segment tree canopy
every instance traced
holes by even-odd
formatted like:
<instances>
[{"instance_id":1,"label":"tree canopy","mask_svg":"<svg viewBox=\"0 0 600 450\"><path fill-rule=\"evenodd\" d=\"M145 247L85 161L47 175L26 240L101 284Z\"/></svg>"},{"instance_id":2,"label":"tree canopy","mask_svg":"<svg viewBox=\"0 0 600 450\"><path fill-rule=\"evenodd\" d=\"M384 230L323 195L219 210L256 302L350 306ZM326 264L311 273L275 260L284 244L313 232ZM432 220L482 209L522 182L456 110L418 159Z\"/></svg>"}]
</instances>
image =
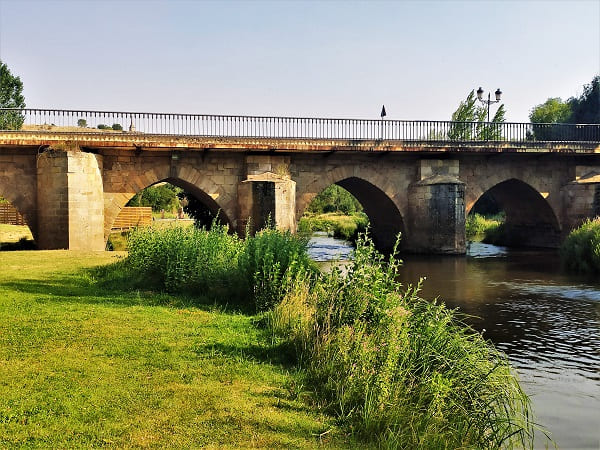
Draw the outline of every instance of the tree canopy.
<instances>
[{"instance_id":1,"label":"tree canopy","mask_svg":"<svg viewBox=\"0 0 600 450\"><path fill-rule=\"evenodd\" d=\"M468 95L465 101L461 101L457 109L452 115L452 119L453 123L448 133L448 138L454 140L470 140L474 139L487 140L494 140L501 138L501 129L497 124L505 121L505 109L503 103L499 106L490 124L486 124L487 112L487 107L482 105L478 105L474 89Z\"/></svg>"},{"instance_id":2,"label":"tree canopy","mask_svg":"<svg viewBox=\"0 0 600 450\"><path fill-rule=\"evenodd\" d=\"M25 100L23 94L23 84L18 76L13 76L7 66L0 59L0 108L25 108ZM0 129L16 130L20 129L24 121L24 116L17 111L0 112Z\"/></svg>"},{"instance_id":3,"label":"tree canopy","mask_svg":"<svg viewBox=\"0 0 600 450\"><path fill-rule=\"evenodd\" d=\"M578 97L572 97L565 101L560 98L549 98L543 103L532 108L529 116L532 123L577 123L581 124L600 123L600 75L596 75L590 83L585 85L582 94Z\"/></svg>"}]
</instances>

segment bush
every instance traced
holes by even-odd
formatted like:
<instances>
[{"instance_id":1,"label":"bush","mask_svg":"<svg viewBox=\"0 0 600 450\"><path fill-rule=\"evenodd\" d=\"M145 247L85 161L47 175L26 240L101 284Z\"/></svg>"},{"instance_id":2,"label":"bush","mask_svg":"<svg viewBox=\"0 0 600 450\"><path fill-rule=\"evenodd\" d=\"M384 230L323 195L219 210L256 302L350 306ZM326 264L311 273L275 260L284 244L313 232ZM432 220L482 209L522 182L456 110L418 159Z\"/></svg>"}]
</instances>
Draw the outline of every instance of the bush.
<instances>
[{"instance_id":1,"label":"bush","mask_svg":"<svg viewBox=\"0 0 600 450\"><path fill-rule=\"evenodd\" d=\"M175 227L157 230L149 229L138 229L130 234L128 242L129 253L127 265L145 285L171 292L200 293L203 297L217 300L227 298L240 303L252 302L257 310L264 310L279 302L286 290L285 284L300 272L313 269L306 249L307 241L289 233L270 229L264 230L244 240L228 233L227 227L213 223L209 230L203 229Z\"/></svg>"},{"instance_id":2,"label":"bush","mask_svg":"<svg viewBox=\"0 0 600 450\"><path fill-rule=\"evenodd\" d=\"M498 241L502 226L504 222L504 214L499 214L489 217L475 213L468 216L465 224L466 238L467 240L478 241L482 241L488 243L494 243Z\"/></svg>"},{"instance_id":3,"label":"bush","mask_svg":"<svg viewBox=\"0 0 600 450\"><path fill-rule=\"evenodd\" d=\"M506 357L473 331L456 320L455 313L441 305L418 298L418 287L403 287L396 281L401 262L392 255L387 262L375 250L371 241L361 237L357 243L354 259L346 277L338 271L289 283L290 291L268 315L273 334L293 345L324 408L342 418L357 434L382 446L395 448L494 448L531 445L531 426L528 415L530 401L521 389Z\"/></svg>"},{"instance_id":4,"label":"bush","mask_svg":"<svg viewBox=\"0 0 600 450\"><path fill-rule=\"evenodd\" d=\"M127 260L128 266L136 273L141 274L147 285L171 292L183 292L198 293L205 297L216 298L220 296L235 298L246 291L243 278L239 273L236 263L243 243L237 237L228 234L225 227L214 226L210 231L191 228L174 227L157 230L149 229L138 229L130 234L128 243L129 253Z\"/></svg>"},{"instance_id":5,"label":"bush","mask_svg":"<svg viewBox=\"0 0 600 450\"><path fill-rule=\"evenodd\" d=\"M84 119L79 118L77 122L77 126L83 128L87 127L87 121Z\"/></svg>"},{"instance_id":6,"label":"bush","mask_svg":"<svg viewBox=\"0 0 600 450\"><path fill-rule=\"evenodd\" d=\"M102 130L106 129L110 129L112 128L104 124L99 124L97 127L97 128Z\"/></svg>"},{"instance_id":7,"label":"bush","mask_svg":"<svg viewBox=\"0 0 600 450\"><path fill-rule=\"evenodd\" d=\"M360 233L364 233L369 223L368 217L363 213L355 213L351 215L327 214L303 216L300 220L298 226L298 231L305 233L311 233L317 231L322 231L332 233L334 237L351 241L355 241Z\"/></svg>"},{"instance_id":8,"label":"bush","mask_svg":"<svg viewBox=\"0 0 600 450\"><path fill-rule=\"evenodd\" d=\"M588 273L592 274L596 273L600 273L600 216L593 220L588 219L579 227L570 232L560 249L561 260L563 264L567 269L575 272Z\"/></svg>"},{"instance_id":9,"label":"bush","mask_svg":"<svg viewBox=\"0 0 600 450\"><path fill-rule=\"evenodd\" d=\"M246 239L240 256L239 263L240 272L246 275L247 284L252 290L251 295L258 311L263 311L271 308L283 298L288 281L312 267L314 267L309 258L307 251L307 240L292 234L288 231L284 232L267 228Z\"/></svg>"},{"instance_id":10,"label":"bush","mask_svg":"<svg viewBox=\"0 0 600 450\"><path fill-rule=\"evenodd\" d=\"M116 131L122 131L123 129L122 125L117 123L114 123L111 128Z\"/></svg>"}]
</instances>

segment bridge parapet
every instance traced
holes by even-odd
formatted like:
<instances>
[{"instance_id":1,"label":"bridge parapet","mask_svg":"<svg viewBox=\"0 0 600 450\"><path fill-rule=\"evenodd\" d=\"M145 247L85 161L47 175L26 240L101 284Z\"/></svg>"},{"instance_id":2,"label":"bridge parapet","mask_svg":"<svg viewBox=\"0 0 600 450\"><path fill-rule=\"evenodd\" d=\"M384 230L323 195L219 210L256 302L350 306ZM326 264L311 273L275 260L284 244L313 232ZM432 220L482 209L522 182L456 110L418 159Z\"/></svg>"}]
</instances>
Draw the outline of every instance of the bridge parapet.
<instances>
[{"instance_id":1,"label":"bridge parapet","mask_svg":"<svg viewBox=\"0 0 600 450\"><path fill-rule=\"evenodd\" d=\"M373 141L377 142L392 141L409 142L413 141L442 142L577 142L600 143L600 124L542 124L499 122L483 123L479 122L383 120L327 118L246 116L165 113L93 111L83 110L29 109L0 108L0 122L4 129L52 132L89 133L112 134L116 132L149 135L165 135L187 137L257 138L358 141Z\"/></svg>"}]
</instances>

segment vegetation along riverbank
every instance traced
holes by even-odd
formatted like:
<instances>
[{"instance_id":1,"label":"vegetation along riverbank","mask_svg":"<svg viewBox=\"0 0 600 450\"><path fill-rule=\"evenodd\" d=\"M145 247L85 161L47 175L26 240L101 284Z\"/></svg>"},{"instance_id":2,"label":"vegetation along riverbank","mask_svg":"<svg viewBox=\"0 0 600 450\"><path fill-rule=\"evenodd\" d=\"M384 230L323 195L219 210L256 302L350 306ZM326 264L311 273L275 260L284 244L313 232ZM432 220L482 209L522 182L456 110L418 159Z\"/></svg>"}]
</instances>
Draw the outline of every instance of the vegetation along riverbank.
<instances>
[{"instance_id":1,"label":"vegetation along riverbank","mask_svg":"<svg viewBox=\"0 0 600 450\"><path fill-rule=\"evenodd\" d=\"M3 254L0 293L0 446L72 447L109 445L176 446L336 447L379 446L392 448L527 447L531 444L530 405L504 355L456 320L452 311L418 297L418 287L401 286L396 280L401 261L381 257L367 238L358 239L355 257L347 273L321 273L306 254L306 241L291 234L269 229L243 240L214 225L210 231L182 227L137 230L129 236L129 253L13 252Z\"/></svg>"},{"instance_id":2,"label":"vegetation along riverbank","mask_svg":"<svg viewBox=\"0 0 600 450\"><path fill-rule=\"evenodd\" d=\"M582 225L571 232L563 243L560 250L561 259L565 267L571 271L592 274L600 273L600 216L592 220L587 219Z\"/></svg>"},{"instance_id":3,"label":"vegetation along riverbank","mask_svg":"<svg viewBox=\"0 0 600 450\"><path fill-rule=\"evenodd\" d=\"M396 280L400 264L393 256L388 261L376 252L368 239L359 239L353 263L345 277L338 271L321 274L306 255L306 242L290 234L267 229L246 240L227 234L225 228L213 227L210 231L180 228L138 231L131 235L129 257L96 275L110 285L187 295L203 304L223 304L254 316L256 329L267 334L277 353L302 380L303 399L320 414L335 418L341 433L363 443L395 448L452 448L470 446L479 448L528 447L531 441L529 403L506 359L479 335L457 322L453 312L440 305L419 299L417 287L402 286Z\"/></svg>"}]
</instances>

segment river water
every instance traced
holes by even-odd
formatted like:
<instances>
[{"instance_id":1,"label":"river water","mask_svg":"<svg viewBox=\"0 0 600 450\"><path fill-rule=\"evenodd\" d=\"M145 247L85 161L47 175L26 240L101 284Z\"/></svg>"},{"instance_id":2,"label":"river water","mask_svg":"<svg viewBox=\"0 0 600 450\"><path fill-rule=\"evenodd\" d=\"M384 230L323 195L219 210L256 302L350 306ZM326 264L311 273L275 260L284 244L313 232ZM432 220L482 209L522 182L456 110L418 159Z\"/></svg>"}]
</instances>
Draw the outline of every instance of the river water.
<instances>
[{"instance_id":1,"label":"river water","mask_svg":"<svg viewBox=\"0 0 600 450\"><path fill-rule=\"evenodd\" d=\"M524 389L531 397L537 422L547 431L559 449L600 449L600 280L562 273L557 253L552 251L528 250L514 250L472 242L466 256L405 256L401 278L404 283L417 283L421 277L425 277L421 292L422 297L430 299L437 298L468 316L465 321L481 332L508 356L518 373ZM325 261L334 259L347 260L351 255L352 248L347 242L316 234L309 243L309 251L314 260ZM554 448L541 431L536 431L535 448Z\"/></svg>"}]
</instances>

